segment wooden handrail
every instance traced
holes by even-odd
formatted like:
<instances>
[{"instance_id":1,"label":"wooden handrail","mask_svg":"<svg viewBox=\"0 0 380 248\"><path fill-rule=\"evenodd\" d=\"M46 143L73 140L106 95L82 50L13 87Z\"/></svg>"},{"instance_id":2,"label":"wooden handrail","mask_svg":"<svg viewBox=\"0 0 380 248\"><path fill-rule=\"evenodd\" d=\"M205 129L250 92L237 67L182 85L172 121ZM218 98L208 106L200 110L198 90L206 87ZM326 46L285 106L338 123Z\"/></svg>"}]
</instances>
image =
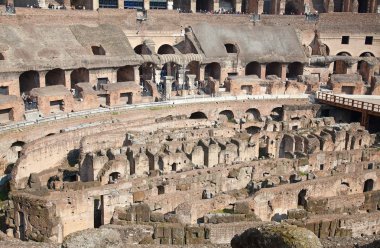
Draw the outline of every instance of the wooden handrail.
<instances>
[{"instance_id":1,"label":"wooden handrail","mask_svg":"<svg viewBox=\"0 0 380 248\"><path fill-rule=\"evenodd\" d=\"M333 94L321 92L317 92L316 98L322 100L335 103L341 105L350 106L354 108L368 110L374 112L379 112L380 114L380 104L371 103L358 100L335 95Z\"/></svg>"}]
</instances>

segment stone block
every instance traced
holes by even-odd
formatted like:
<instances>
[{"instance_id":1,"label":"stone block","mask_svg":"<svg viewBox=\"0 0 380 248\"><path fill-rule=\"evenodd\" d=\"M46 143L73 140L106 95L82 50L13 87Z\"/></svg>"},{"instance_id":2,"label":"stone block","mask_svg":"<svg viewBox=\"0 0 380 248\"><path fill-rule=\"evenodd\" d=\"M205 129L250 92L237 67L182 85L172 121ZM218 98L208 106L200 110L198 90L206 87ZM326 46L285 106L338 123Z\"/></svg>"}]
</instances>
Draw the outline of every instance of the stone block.
<instances>
[{"instance_id":1,"label":"stone block","mask_svg":"<svg viewBox=\"0 0 380 248\"><path fill-rule=\"evenodd\" d=\"M234 205L234 213L237 214L246 214L250 213L251 210L248 202L236 202Z\"/></svg>"},{"instance_id":2,"label":"stone block","mask_svg":"<svg viewBox=\"0 0 380 248\"><path fill-rule=\"evenodd\" d=\"M150 221L153 222L164 222L164 215L161 213L156 212L152 212L150 215Z\"/></svg>"}]
</instances>

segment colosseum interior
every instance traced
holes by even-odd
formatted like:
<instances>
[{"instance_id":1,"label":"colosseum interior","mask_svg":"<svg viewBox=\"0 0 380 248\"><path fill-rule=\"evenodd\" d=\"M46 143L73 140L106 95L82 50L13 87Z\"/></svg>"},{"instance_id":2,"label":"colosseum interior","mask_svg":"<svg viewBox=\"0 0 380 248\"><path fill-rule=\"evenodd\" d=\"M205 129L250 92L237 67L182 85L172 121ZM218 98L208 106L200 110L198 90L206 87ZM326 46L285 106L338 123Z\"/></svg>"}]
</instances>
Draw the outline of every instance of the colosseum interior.
<instances>
[{"instance_id":1,"label":"colosseum interior","mask_svg":"<svg viewBox=\"0 0 380 248\"><path fill-rule=\"evenodd\" d=\"M0 1L0 247L72 248L77 247L230 247L237 248L260 247L316 247L374 248L380 246L380 13L380 0L295 1L291 0L213 0L136 1L124 0L40 1L18 0Z\"/></svg>"}]
</instances>

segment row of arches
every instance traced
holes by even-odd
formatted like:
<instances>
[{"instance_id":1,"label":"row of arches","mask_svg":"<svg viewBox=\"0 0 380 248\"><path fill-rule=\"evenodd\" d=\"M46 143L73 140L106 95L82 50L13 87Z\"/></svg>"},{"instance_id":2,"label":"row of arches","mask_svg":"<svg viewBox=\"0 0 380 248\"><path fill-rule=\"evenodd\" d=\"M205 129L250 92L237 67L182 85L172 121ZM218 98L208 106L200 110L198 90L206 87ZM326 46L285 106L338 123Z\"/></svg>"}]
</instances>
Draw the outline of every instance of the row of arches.
<instances>
[{"instance_id":1,"label":"row of arches","mask_svg":"<svg viewBox=\"0 0 380 248\"><path fill-rule=\"evenodd\" d=\"M148 46L144 44L140 44L135 47L134 50L135 53L141 55L151 55L153 54L151 50ZM163 55L164 54L175 54L175 50L173 46L166 44L162 45L158 48L157 54Z\"/></svg>"},{"instance_id":2,"label":"row of arches","mask_svg":"<svg viewBox=\"0 0 380 248\"><path fill-rule=\"evenodd\" d=\"M289 64L288 63L286 70L286 77L289 78L297 78L298 75L302 75L303 73L303 64L299 62L294 62ZM274 62L266 64L265 68L265 76L271 75L275 75L281 78L282 74L282 64L278 62ZM262 65L259 63L254 61L249 63L248 63L245 68L245 75L257 75L260 79L263 75L262 74Z\"/></svg>"},{"instance_id":3,"label":"row of arches","mask_svg":"<svg viewBox=\"0 0 380 248\"><path fill-rule=\"evenodd\" d=\"M370 78L370 66L367 61L363 60L359 60L357 64L357 65L356 69L359 74L362 75L364 82L368 82ZM347 74L349 66L345 60L341 60L337 59L334 63L333 68L333 73L336 74ZM364 52L358 57L374 57L374 54L370 52ZM337 56L342 56L351 57L351 54L347 52L341 52L336 55Z\"/></svg>"}]
</instances>

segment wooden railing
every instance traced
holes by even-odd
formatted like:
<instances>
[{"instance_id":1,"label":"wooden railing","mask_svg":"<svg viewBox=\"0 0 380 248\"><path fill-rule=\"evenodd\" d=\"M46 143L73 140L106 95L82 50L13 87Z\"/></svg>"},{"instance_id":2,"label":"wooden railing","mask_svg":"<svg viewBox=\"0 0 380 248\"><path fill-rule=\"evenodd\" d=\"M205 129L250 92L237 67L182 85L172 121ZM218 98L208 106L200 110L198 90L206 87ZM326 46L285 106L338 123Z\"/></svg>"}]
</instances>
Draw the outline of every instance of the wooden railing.
<instances>
[{"instance_id":1,"label":"wooden railing","mask_svg":"<svg viewBox=\"0 0 380 248\"><path fill-rule=\"evenodd\" d=\"M360 110L365 110L373 112L380 113L380 105L378 104L371 103L353 99L345 97L335 95L330 93L318 92L317 91L316 98L319 100L336 104L337 105L341 105Z\"/></svg>"}]
</instances>

